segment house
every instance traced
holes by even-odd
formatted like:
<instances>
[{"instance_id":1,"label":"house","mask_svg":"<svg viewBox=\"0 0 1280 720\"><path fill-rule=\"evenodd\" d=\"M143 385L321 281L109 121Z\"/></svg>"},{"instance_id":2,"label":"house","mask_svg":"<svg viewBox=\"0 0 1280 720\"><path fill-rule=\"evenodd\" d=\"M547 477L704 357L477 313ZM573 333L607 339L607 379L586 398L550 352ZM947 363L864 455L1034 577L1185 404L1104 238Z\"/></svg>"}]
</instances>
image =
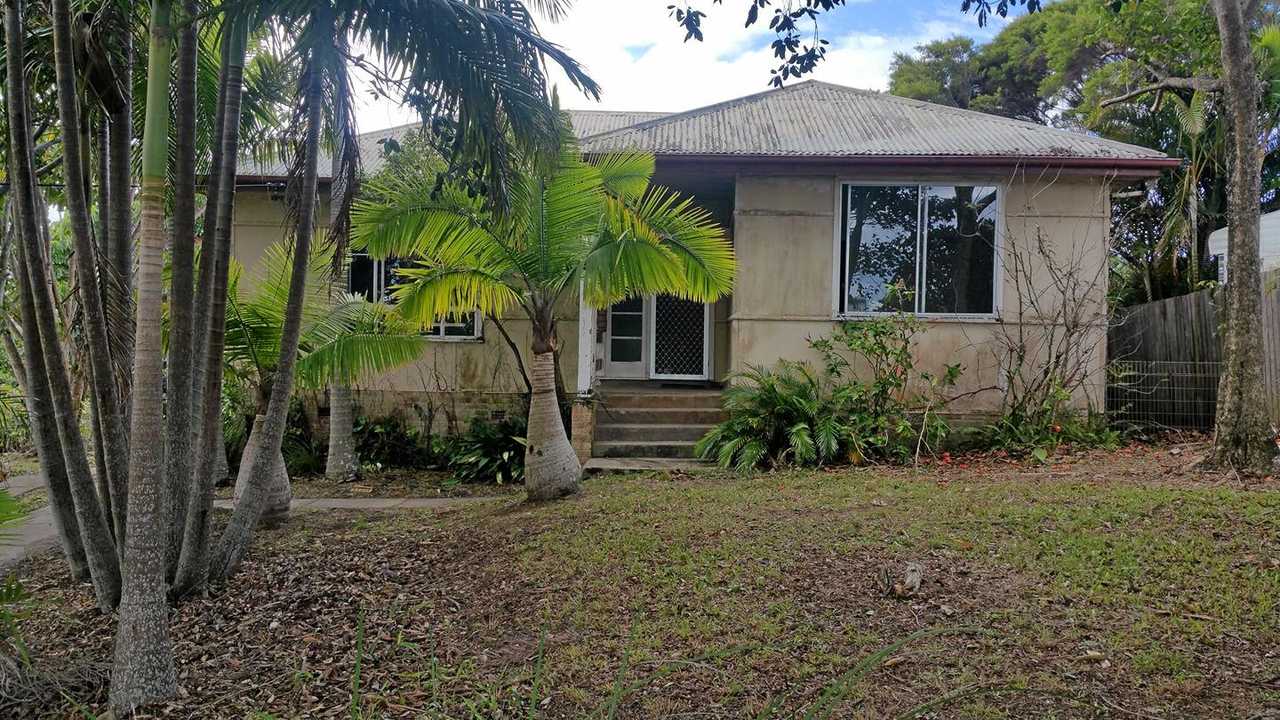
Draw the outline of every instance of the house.
<instances>
[{"instance_id":1,"label":"house","mask_svg":"<svg viewBox=\"0 0 1280 720\"><path fill-rule=\"evenodd\" d=\"M1261 215L1259 245L1262 272L1265 278L1280 268L1280 210ZM1228 228L1224 227L1211 232L1208 241L1208 255L1218 258L1218 280L1222 283L1227 282L1228 238Z\"/></svg>"},{"instance_id":2,"label":"house","mask_svg":"<svg viewBox=\"0 0 1280 720\"><path fill-rule=\"evenodd\" d=\"M571 433L582 456L682 456L718 415L715 387L750 365L771 365L781 358L813 359L806 340L831 333L838 323L902 309L919 315L926 325L914 344L918 366L935 371L955 362L965 366L951 411L966 416L998 413L1009 376L1000 370L1010 355L1002 343L1019 331L1036 337L1082 323L1086 334L1070 348L1091 378L1072 400L1078 407L1100 403L1105 357L1105 291L1112 186L1153 175L1178 163L1157 151L1014 120L815 81L810 81L676 114L574 111L570 115L584 154L629 150L652 152L657 158L656 182L690 194L727 229L740 267L732 296L709 306L669 297L638 297L599 311L573 302L560 326L562 379L568 392L604 401L575 407ZM401 412L429 423L512 408L525 389L507 342L494 323L478 317L432 329L438 339L422 362L371 381L359 389L359 403L366 414ZM265 245L281 238L280 167L242 176L234 230L237 256L249 266ZM393 276L384 264L358 257L351 264L351 287L378 296ZM378 169L377 144L409 130L402 128L363 135L365 168ZM500 328L527 353L527 323L512 316ZM1071 321L1054 310L1069 303L1082 308ZM1026 362L1033 375L1038 351L1033 348ZM905 301L895 286L914 291Z\"/></svg>"}]
</instances>

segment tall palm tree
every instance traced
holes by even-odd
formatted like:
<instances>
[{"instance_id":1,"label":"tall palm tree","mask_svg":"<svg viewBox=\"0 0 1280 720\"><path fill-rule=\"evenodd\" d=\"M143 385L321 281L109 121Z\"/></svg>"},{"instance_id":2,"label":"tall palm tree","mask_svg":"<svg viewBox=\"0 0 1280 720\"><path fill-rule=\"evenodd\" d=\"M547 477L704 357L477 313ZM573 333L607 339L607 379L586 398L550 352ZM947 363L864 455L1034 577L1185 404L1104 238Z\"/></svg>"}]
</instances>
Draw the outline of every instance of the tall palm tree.
<instances>
[{"instance_id":1,"label":"tall palm tree","mask_svg":"<svg viewBox=\"0 0 1280 720\"><path fill-rule=\"evenodd\" d=\"M314 230L322 106L337 107L333 94L344 46L366 43L384 61L379 69L362 60L380 85L398 88L447 142L452 173L480 181L498 204L505 202L516 153L547 153L555 144L558 123L545 92L545 64L554 62L572 82L589 94L598 94L597 87L571 57L539 35L528 9L518 0L410 0L390 4L379 0L282 0L282 25L302 27L294 45L301 62L300 109L295 116L295 142L289 197L296 228L293 233L294 263L277 372L262 427L261 449L252 465L250 480L222 536L210 573L213 578L226 578L238 567L263 509L271 464L283 438L296 361L309 248ZM563 10L563 0L538 0L537 4L555 12Z\"/></svg>"},{"instance_id":2,"label":"tall palm tree","mask_svg":"<svg viewBox=\"0 0 1280 720\"><path fill-rule=\"evenodd\" d=\"M517 159L520 170L509 186L510 210L496 213L456 184L433 194L434 178L414 163L397 164L397 170L371 181L353 216L353 243L376 257L396 256L418 260L417 266L401 270L402 284L394 291L400 313L424 323L477 309L493 317L518 307L532 324L532 386L526 454L526 493L531 500L553 499L577 491L581 467L566 435L556 394L554 354L557 347L557 305L581 290L589 304L601 308L628 297L666 292L706 303L730 292L735 266L731 247L708 213L677 193L650 184L654 169L653 155L624 153L582 160L565 118L561 118L559 152L550 164L528 154Z\"/></svg>"},{"instance_id":3,"label":"tall palm tree","mask_svg":"<svg viewBox=\"0 0 1280 720\"><path fill-rule=\"evenodd\" d=\"M166 588L168 521L163 465L164 444L147 440L164 437L161 310L164 296L163 257L166 243L165 212L169 150L171 57L173 41L172 0L153 0L151 7L145 117L142 142L140 207L141 225L138 253L137 301L132 390L131 433L128 485L128 510L123 540L124 553L123 580L110 693L111 706L123 714L131 713L135 708L175 694L176 676L170 637ZM69 0L55 0L55 5L66 4Z\"/></svg>"}]
</instances>

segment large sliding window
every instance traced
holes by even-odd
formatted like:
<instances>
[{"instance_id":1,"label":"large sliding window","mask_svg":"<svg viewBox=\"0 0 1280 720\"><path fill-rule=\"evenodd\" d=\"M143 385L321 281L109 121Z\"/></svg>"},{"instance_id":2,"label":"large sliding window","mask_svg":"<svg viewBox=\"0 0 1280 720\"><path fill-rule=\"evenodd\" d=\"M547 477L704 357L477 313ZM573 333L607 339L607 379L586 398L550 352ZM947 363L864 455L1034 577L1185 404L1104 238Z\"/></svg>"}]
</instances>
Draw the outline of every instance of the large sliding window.
<instances>
[{"instance_id":1,"label":"large sliding window","mask_svg":"<svg viewBox=\"0 0 1280 720\"><path fill-rule=\"evenodd\" d=\"M364 252L352 252L348 269L348 291L353 294L361 295L371 302L394 303L393 291L400 279L395 270L407 263L395 257L377 261ZM449 340L477 340L482 338L483 323L479 311L447 317L445 322L434 324L423 330L422 334L432 339Z\"/></svg>"},{"instance_id":2,"label":"large sliding window","mask_svg":"<svg viewBox=\"0 0 1280 720\"><path fill-rule=\"evenodd\" d=\"M839 267L843 278L838 310L841 315L902 311L934 315L991 315L995 313L998 201L999 191L995 186L914 184L843 185Z\"/></svg>"}]
</instances>

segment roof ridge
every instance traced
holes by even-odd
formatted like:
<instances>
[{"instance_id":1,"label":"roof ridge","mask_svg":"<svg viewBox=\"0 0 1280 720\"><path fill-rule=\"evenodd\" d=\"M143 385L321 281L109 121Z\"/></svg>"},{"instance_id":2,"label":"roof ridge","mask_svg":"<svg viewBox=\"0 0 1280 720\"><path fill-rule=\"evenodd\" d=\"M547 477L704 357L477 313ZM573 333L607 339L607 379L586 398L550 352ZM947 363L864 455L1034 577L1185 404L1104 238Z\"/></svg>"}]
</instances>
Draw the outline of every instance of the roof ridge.
<instances>
[{"instance_id":1,"label":"roof ridge","mask_svg":"<svg viewBox=\"0 0 1280 720\"><path fill-rule=\"evenodd\" d=\"M759 92L666 115L661 117L589 136L591 140L601 139L613 134L628 131L645 129L654 125L686 118L723 109L752 103L768 97L815 85L829 85L820 81L810 79L778 88L770 88Z\"/></svg>"}]
</instances>

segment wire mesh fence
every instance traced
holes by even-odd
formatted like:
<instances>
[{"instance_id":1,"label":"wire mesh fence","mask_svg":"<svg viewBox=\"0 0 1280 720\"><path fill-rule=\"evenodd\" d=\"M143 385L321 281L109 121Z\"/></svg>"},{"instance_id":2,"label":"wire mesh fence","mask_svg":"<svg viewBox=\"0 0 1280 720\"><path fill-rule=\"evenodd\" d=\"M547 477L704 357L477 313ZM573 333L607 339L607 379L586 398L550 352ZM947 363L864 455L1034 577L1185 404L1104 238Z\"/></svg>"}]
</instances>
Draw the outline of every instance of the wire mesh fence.
<instances>
[{"instance_id":1,"label":"wire mesh fence","mask_svg":"<svg viewBox=\"0 0 1280 720\"><path fill-rule=\"evenodd\" d=\"M1206 361L1117 360L1109 364L1106 391L1106 410L1113 423L1122 425L1147 428L1169 428L1189 430L1209 430L1214 424L1218 385L1221 363Z\"/></svg>"}]
</instances>

